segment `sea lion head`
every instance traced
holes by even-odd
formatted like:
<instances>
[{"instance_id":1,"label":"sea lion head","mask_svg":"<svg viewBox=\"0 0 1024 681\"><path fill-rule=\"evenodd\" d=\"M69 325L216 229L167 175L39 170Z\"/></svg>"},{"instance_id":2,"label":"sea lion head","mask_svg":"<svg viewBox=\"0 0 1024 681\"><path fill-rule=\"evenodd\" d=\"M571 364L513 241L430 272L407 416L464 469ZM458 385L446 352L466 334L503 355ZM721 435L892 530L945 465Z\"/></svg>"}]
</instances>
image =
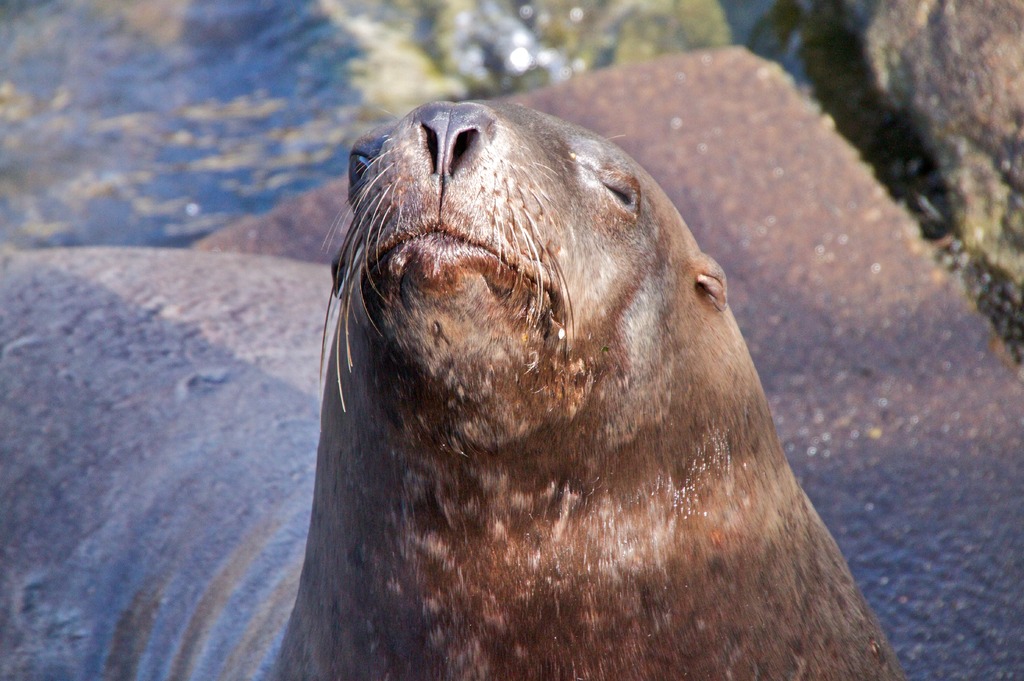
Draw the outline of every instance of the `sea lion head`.
<instances>
[{"instance_id":1,"label":"sea lion head","mask_svg":"<svg viewBox=\"0 0 1024 681\"><path fill-rule=\"evenodd\" d=\"M350 163L350 199L354 218L337 261L336 284L342 303L338 334L339 356L353 347L351 333L363 334L384 411L402 429L464 453L468 448L493 452L513 443L520 453L530 436L550 445L573 420L590 419L586 434L611 445L670 418L673 404L688 396L706 402L727 367L707 379L708 365L734 364L729 355L747 355L726 303L726 278L720 267L700 249L676 210L655 182L617 146L582 128L515 104L429 103L397 122L371 131L353 145ZM588 446L575 435L572 447Z\"/></svg>"}]
</instances>

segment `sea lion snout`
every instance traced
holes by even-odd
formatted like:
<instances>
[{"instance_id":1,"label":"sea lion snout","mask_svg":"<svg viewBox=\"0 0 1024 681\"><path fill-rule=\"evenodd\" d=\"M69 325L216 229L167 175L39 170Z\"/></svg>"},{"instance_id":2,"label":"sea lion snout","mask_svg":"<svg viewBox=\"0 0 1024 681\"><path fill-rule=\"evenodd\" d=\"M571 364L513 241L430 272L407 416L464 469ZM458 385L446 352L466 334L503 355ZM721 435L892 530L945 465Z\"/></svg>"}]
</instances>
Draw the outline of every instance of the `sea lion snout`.
<instances>
[{"instance_id":1,"label":"sea lion snout","mask_svg":"<svg viewBox=\"0 0 1024 681\"><path fill-rule=\"evenodd\" d=\"M469 188L459 187L454 201L459 201L462 195L478 192L479 179L474 177L475 166L492 140L496 118L492 109L477 103L434 102L420 107L409 114L395 130L389 143L402 150L394 162L396 170L418 180L425 187L418 201L438 206L438 222L405 230L399 221L390 234L386 233L377 254L380 265L370 275L399 282L406 303L423 295L429 297L449 297L475 285L480 292L488 288L507 296L516 282L516 274L510 263L501 257L502 245L495 247L488 231L462 221L447 218L445 208L446 194L456 176L470 184ZM480 280L479 273L485 273L486 284Z\"/></svg>"},{"instance_id":2,"label":"sea lion snout","mask_svg":"<svg viewBox=\"0 0 1024 681\"><path fill-rule=\"evenodd\" d=\"M465 103L434 102L420 107L409 115L414 132L421 133L424 138L423 150L429 158L433 174L440 177L443 194L445 184L457 173L472 165L480 150L489 144L496 119L492 109L473 102ZM417 123L421 130L414 129Z\"/></svg>"},{"instance_id":3,"label":"sea lion snout","mask_svg":"<svg viewBox=\"0 0 1024 681\"><path fill-rule=\"evenodd\" d=\"M547 216L563 213L562 199L547 192L534 176L538 167L549 169L570 155L543 158L549 150L533 141L516 121L503 118L501 108L474 102L437 102L421 106L400 120L368 133L353 145L350 166L350 196L354 222L339 256L336 275L339 296L347 301L355 290L363 299L377 329L389 336L415 337L418 329L467 324L479 332L483 319L501 320L500 338L527 332L561 341L566 325L558 246L550 245L559 232Z\"/></svg>"}]
</instances>

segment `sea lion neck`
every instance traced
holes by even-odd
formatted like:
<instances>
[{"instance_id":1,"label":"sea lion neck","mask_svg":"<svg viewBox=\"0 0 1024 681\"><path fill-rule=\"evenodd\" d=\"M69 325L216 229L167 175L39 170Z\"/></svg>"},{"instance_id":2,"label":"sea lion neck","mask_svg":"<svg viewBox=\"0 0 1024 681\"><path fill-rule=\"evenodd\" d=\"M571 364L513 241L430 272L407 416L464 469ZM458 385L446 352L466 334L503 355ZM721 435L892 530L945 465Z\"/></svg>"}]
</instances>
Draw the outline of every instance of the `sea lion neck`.
<instances>
[{"instance_id":1,"label":"sea lion neck","mask_svg":"<svg viewBox=\"0 0 1024 681\"><path fill-rule=\"evenodd\" d=\"M481 361L483 372L465 355L449 357L439 381L367 330L361 342L368 355L356 358L375 396L374 416L345 415L349 418L379 419L388 432L383 441L400 444L401 455L415 460L428 459L450 467L453 475L473 461L483 468L502 467L519 488L536 492L555 484L584 488L589 480L604 477L603 487L629 496L651 476L691 481L698 472L714 474L713 454L724 453L733 461L763 458L776 465L782 457L765 397L731 316L722 322L721 336L707 346L682 339L674 344L666 331L661 348L651 348L640 330L636 339L627 328L611 340L578 344L567 352L535 353L532 365ZM664 319L664 323L689 328L693 319Z\"/></svg>"},{"instance_id":2,"label":"sea lion neck","mask_svg":"<svg viewBox=\"0 0 1024 681\"><path fill-rule=\"evenodd\" d=\"M554 633L567 638L620 634L638 642L645 638L646 616L668 617L675 605L654 600L648 613L641 604L678 576L700 589L704 565L772 535L786 522L790 504L778 502L793 493L792 478L774 479L774 466L759 466L755 452L735 451L735 440L717 431L667 445L652 429L604 451L567 448L581 434L568 428L560 439L550 430L547 450L528 437L517 461L510 452L458 452L407 441L362 392L373 388L361 373L349 385L349 409L342 414L336 385L326 386L312 519L300 589L281 664L310 664L312 678L446 678L439 671L463 655L464 673L450 678L475 678L471 670L514 661L506 652L517 646L528 651ZM602 593L600 603L580 599L582 593ZM663 458L653 452L667 446L673 454ZM583 623L601 622L597 630ZM531 679L545 676L534 669Z\"/></svg>"}]
</instances>

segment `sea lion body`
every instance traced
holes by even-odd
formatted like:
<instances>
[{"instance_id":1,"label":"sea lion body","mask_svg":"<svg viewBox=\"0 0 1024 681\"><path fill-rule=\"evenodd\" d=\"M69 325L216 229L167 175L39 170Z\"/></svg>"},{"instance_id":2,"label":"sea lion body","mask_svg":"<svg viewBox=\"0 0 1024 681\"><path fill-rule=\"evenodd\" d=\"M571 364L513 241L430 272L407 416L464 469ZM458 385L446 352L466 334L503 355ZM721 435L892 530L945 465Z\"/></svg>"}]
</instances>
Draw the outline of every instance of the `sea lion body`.
<instances>
[{"instance_id":1,"label":"sea lion body","mask_svg":"<svg viewBox=\"0 0 1024 681\"><path fill-rule=\"evenodd\" d=\"M584 130L516 105L442 104L424 106L394 125L368 134L353 147L350 197L355 215L339 260L337 283L341 304L324 397L312 520L298 597L276 670L280 679L588 679L729 678L899 679L899 665L828 532L796 482L782 452L758 377L727 303L725 275L699 247L672 205L650 177L620 150Z\"/></svg>"},{"instance_id":2,"label":"sea lion body","mask_svg":"<svg viewBox=\"0 0 1024 681\"><path fill-rule=\"evenodd\" d=\"M0 676L23 679L677 679L902 679L897 661L829 535L799 488L782 453L759 380L727 303L726 280L653 181L615 146L570 124L510 105L440 104L421 108L356 145L353 158L353 226L342 251L337 284L341 303L335 340L328 343L315 483L305 458L315 432L315 378L295 376L279 350L300 348L316 313L289 302L315 299L315 271L308 266L193 254L78 250L17 256L3 264L0 340L2 457ZM315 356L298 363L315 372Z\"/></svg>"}]
</instances>

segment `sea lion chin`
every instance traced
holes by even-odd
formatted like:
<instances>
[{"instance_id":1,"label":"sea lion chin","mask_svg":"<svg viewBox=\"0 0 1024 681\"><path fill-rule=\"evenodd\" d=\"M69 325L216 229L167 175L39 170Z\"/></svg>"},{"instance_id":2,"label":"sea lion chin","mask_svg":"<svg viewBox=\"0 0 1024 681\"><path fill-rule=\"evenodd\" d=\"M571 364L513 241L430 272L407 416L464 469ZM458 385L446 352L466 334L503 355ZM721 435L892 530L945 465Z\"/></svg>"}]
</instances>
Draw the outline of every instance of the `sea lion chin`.
<instances>
[{"instance_id":1,"label":"sea lion chin","mask_svg":"<svg viewBox=\"0 0 1024 681\"><path fill-rule=\"evenodd\" d=\"M508 104L435 103L365 136L354 145L349 168L353 222L336 262L335 287L340 303L324 395L312 518L299 593L276 669L281 679L592 679L745 678L902 679L898 663L839 552L786 464L759 379L728 305L726 275L703 252L657 184L621 150L585 130L531 110Z\"/></svg>"}]
</instances>

